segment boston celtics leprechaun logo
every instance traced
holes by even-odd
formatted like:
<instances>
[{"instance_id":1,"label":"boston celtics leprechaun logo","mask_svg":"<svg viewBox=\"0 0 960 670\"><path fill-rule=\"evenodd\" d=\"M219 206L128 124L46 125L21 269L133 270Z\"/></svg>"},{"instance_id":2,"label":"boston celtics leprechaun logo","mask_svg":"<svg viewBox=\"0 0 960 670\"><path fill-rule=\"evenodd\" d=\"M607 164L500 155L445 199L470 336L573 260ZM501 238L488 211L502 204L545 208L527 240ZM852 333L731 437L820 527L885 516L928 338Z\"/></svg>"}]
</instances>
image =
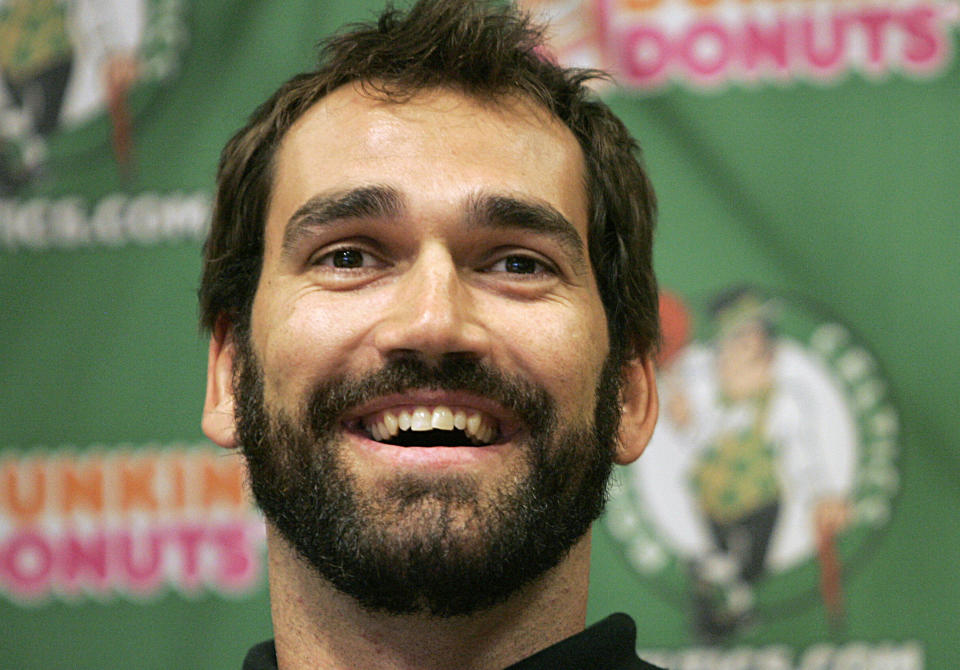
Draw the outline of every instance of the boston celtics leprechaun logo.
<instances>
[{"instance_id":1,"label":"boston celtics leprechaun logo","mask_svg":"<svg viewBox=\"0 0 960 670\"><path fill-rule=\"evenodd\" d=\"M847 328L795 301L743 286L710 298L696 314L678 298L666 295L660 300L666 340L657 371L662 416L645 457L622 473L608 509L606 527L621 544L630 566L691 612L694 629L704 641L716 642L796 607L820 605L834 626L843 622L843 575L867 555L871 539L886 522L897 483L895 461L898 421L876 362Z\"/></svg>"},{"instance_id":2,"label":"boston celtics leprechaun logo","mask_svg":"<svg viewBox=\"0 0 960 670\"><path fill-rule=\"evenodd\" d=\"M50 141L63 129L77 127L106 112L109 127L80 150L98 150L107 143L121 173L132 170L134 116L146 103L141 93L152 84L167 78L176 70L185 33L181 19L181 0L0 0L0 196L22 195L41 184L50 171Z\"/></svg>"}]
</instances>

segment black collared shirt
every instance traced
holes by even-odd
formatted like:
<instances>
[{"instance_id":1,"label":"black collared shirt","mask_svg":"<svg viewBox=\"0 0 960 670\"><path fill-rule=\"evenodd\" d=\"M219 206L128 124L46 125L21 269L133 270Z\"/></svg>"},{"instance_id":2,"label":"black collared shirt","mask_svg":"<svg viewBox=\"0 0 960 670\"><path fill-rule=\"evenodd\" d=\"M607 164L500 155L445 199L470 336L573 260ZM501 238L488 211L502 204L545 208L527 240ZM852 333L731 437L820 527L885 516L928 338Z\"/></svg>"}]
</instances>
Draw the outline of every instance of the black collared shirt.
<instances>
[{"instance_id":1,"label":"black collared shirt","mask_svg":"<svg viewBox=\"0 0 960 670\"><path fill-rule=\"evenodd\" d=\"M637 658L635 648L636 628L632 619L624 613L610 616L579 633L510 666L505 670L659 670L655 667ZM244 661L242 670L277 670L276 654L273 639L252 647Z\"/></svg>"}]
</instances>

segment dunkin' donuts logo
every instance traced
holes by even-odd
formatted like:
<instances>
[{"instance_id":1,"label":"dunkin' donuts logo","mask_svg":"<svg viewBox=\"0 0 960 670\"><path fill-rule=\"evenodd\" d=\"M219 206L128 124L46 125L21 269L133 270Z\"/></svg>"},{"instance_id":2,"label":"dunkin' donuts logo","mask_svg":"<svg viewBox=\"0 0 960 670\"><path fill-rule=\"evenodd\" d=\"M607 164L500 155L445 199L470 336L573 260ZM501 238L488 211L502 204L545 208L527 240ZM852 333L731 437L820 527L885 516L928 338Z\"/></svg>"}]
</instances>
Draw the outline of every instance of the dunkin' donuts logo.
<instances>
[{"instance_id":1,"label":"dunkin' donuts logo","mask_svg":"<svg viewBox=\"0 0 960 670\"><path fill-rule=\"evenodd\" d=\"M844 623L844 577L868 556L871 545L889 519L898 485L898 417L877 361L848 328L797 301L745 287L724 291L694 310L683 299L666 294L660 301L666 341L657 366L662 413L650 446L638 462L621 472L604 522L631 567L669 599L691 613L691 625L701 641L714 644L767 619L817 605L836 628Z\"/></svg>"},{"instance_id":2,"label":"dunkin' donuts logo","mask_svg":"<svg viewBox=\"0 0 960 670\"><path fill-rule=\"evenodd\" d=\"M891 73L928 78L943 72L952 60L955 32L960 19L960 3L953 0L652 0L524 0L525 6L552 23L552 42L559 60L567 65L602 68L614 72L620 85L640 89L655 89L673 81L701 88L732 82L753 83L781 83L797 80L828 82L854 71L874 79Z\"/></svg>"},{"instance_id":3,"label":"dunkin' donuts logo","mask_svg":"<svg viewBox=\"0 0 960 670\"><path fill-rule=\"evenodd\" d=\"M33 450L29 452L0 454L0 595L17 602L30 603L53 597L68 599L94 597L101 601L120 595L147 597L171 588L187 593L209 588L224 593L243 593L261 586L262 562L265 541L263 523L248 500L244 481L245 471L240 457L200 445L151 445L138 448Z\"/></svg>"}]
</instances>

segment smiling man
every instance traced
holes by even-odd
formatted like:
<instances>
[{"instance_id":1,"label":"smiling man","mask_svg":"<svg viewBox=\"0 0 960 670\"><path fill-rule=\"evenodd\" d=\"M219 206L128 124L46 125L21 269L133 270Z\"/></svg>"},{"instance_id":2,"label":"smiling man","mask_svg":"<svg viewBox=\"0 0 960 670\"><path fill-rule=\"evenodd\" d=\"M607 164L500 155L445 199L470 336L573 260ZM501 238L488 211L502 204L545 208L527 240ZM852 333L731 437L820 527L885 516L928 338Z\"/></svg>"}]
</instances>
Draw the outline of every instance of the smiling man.
<instances>
[{"instance_id":1,"label":"smiling man","mask_svg":"<svg viewBox=\"0 0 960 670\"><path fill-rule=\"evenodd\" d=\"M261 106L224 149L200 295L203 324L211 333L204 431L215 443L244 451L254 495L267 518L270 586L275 639L250 650L244 668L646 668L634 652L634 626L625 615L615 615L585 630L591 523L601 513L611 466L635 461L651 436L657 411L651 356L657 340L656 288L651 266L654 196L625 127L583 85L597 73L562 69L544 55L540 31L514 9L461 0L422 1L405 13L391 11L326 43L318 70L292 78Z\"/></svg>"}]
</instances>

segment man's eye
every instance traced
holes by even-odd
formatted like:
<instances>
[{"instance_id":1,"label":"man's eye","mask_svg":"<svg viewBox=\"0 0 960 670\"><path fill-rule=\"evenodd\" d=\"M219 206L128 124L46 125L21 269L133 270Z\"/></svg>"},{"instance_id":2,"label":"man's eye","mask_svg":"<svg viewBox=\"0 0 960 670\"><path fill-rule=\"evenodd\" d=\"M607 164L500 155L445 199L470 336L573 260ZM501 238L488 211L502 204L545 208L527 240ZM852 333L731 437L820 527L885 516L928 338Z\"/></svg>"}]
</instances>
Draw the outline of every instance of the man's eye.
<instances>
[{"instance_id":1,"label":"man's eye","mask_svg":"<svg viewBox=\"0 0 960 670\"><path fill-rule=\"evenodd\" d=\"M535 274L550 271L546 264L532 257L523 255L509 255L499 260L490 267L490 271L495 272L504 272L514 274Z\"/></svg>"},{"instance_id":2,"label":"man's eye","mask_svg":"<svg viewBox=\"0 0 960 670\"><path fill-rule=\"evenodd\" d=\"M328 266L340 269L350 269L367 267L377 264L377 259L371 254L355 248L340 248L323 255L317 259L316 264Z\"/></svg>"}]
</instances>

